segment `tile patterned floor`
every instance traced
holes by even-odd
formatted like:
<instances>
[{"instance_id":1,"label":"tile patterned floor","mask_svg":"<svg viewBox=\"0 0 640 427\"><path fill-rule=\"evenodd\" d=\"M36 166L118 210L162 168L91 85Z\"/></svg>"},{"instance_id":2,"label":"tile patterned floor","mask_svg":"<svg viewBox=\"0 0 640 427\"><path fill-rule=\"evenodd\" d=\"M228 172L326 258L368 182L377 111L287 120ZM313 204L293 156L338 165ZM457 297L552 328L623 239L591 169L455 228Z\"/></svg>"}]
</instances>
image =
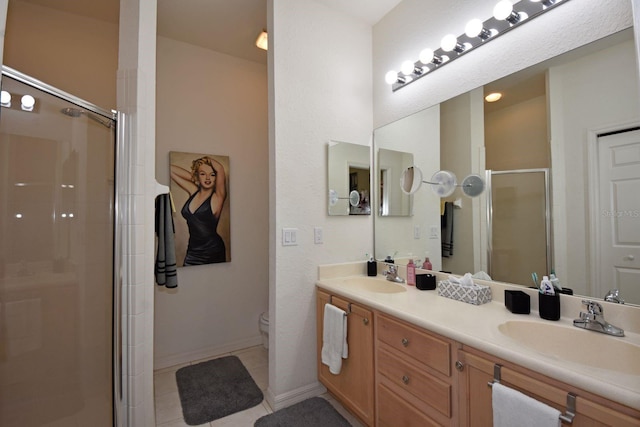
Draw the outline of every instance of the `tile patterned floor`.
<instances>
[{"instance_id":1,"label":"tile patterned floor","mask_svg":"<svg viewBox=\"0 0 640 427\"><path fill-rule=\"evenodd\" d=\"M202 362L209 359L203 359L155 371L154 378L156 422L156 427L189 427L183 420L175 375L176 371L181 367ZM225 354L222 354L216 357L235 355L240 359L247 369L260 389L265 393L268 385L268 351L261 346L257 346ZM267 402L263 400L261 404L249 409L202 425L208 427L252 427L258 418L273 412ZM355 427L364 427L329 394L321 396L326 399Z\"/></svg>"}]
</instances>

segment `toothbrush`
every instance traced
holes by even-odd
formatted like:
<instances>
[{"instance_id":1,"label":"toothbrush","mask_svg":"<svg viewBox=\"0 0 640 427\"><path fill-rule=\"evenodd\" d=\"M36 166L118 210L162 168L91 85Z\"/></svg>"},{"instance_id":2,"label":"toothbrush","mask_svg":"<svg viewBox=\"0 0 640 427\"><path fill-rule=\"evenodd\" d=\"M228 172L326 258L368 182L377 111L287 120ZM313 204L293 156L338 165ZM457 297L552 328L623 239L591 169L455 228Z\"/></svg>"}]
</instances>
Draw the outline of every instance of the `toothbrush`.
<instances>
[{"instance_id":1,"label":"toothbrush","mask_svg":"<svg viewBox=\"0 0 640 427\"><path fill-rule=\"evenodd\" d=\"M536 272L533 272L531 275L535 286L538 288L538 277Z\"/></svg>"}]
</instances>

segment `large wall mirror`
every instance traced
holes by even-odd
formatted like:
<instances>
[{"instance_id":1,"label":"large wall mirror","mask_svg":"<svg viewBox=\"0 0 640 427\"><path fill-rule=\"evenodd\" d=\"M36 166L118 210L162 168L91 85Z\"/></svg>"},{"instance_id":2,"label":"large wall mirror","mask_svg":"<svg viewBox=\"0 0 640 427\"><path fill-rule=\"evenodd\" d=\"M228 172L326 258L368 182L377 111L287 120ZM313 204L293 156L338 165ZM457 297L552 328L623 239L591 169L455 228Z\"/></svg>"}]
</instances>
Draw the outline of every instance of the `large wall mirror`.
<instances>
[{"instance_id":1,"label":"large wall mirror","mask_svg":"<svg viewBox=\"0 0 640 427\"><path fill-rule=\"evenodd\" d=\"M385 217L376 213L374 220L375 256L380 259L397 252L396 259L421 258L428 252L435 269L461 274L485 271L495 280L531 286L533 271L540 276L555 271L563 286L573 289L575 294L602 299L609 289L618 288L627 303L640 304L640 198L637 191L640 185L640 105L636 56L632 29L627 29L412 115L374 131L374 161L380 149L409 152L426 177L440 169L452 170L459 177L475 172L487 177L487 191L473 200L456 191L451 197L440 200L424 187L414 194L412 215L408 217ZM442 202L457 202L453 212L453 251L444 258L441 251ZM502 92L502 100L488 104L483 97L490 92ZM425 125L424 115L430 116L431 121Z\"/></svg>"},{"instance_id":2,"label":"large wall mirror","mask_svg":"<svg viewBox=\"0 0 640 427\"><path fill-rule=\"evenodd\" d=\"M370 147L362 145L338 141L330 141L328 145L327 167L328 185L328 215L371 215L370 164Z\"/></svg>"}]
</instances>

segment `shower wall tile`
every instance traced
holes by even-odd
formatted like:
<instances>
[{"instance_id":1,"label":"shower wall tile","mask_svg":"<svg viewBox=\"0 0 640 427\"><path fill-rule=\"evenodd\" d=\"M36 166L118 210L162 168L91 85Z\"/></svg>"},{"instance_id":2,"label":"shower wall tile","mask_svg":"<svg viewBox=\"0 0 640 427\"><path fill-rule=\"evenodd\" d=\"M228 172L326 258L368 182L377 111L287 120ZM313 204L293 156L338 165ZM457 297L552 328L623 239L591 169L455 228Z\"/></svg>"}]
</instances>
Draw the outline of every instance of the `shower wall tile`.
<instances>
[{"instance_id":1,"label":"shower wall tile","mask_svg":"<svg viewBox=\"0 0 640 427\"><path fill-rule=\"evenodd\" d=\"M143 374L135 375L131 375L131 372L128 378L128 386L130 395L129 398L129 404L136 406L143 404L144 398L143 388L144 376Z\"/></svg>"},{"instance_id":2,"label":"shower wall tile","mask_svg":"<svg viewBox=\"0 0 640 427\"><path fill-rule=\"evenodd\" d=\"M146 196L143 194L136 194L132 196L133 200L132 213L133 224L139 225L144 224L145 215L145 206Z\"/></svg>"},{"instance_id":3,"label":"shower wall tile","mask_svg":"<svg viewBox=\"0 0 640 427\"><path fill-rule=\"evenodd\" d=\"M144 343L144 332L146 324L144 323L145 318L144 314L140 314L136 315L129 315L129 325L128 346L136 346Z\"/></svg>"},{"instance_id":4,"label":"shower wall tile","mask_svg":"<svg viewBox=\"0 0 640 427\"><path fill-rule=\"evenodd\" d=\"M143 285L133 285L128 287L129 296L128 298L129 306L128 304L129 309L128 312L133 315L140 314L144 313L146 302L145 290Z\"/></svg>"},{"instance_id":5,"label":"shower wall tile","mask_svg":"<svg viewBox=\"0 0 640 427\"><path fill-rule=\"evenodd\" d=\"M144 260L145 256L143 255L136 255L132 257L132 272L131 277L133 281L130 285L141 285L144 283L145 275L145 270L149 267L144 264Z\"/></svg>"}]
</instances>

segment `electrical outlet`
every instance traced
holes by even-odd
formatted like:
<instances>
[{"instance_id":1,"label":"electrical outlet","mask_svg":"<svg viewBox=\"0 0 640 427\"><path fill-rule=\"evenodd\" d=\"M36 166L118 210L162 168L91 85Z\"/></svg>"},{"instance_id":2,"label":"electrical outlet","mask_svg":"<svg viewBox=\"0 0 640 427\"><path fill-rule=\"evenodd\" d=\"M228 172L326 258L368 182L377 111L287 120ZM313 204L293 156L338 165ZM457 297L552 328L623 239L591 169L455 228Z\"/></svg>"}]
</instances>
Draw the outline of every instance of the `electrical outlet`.
<instances>
[{"instance_id":1,"label":"electrical outlet","mask_svg":"<svg viewBox=\"0 0 640 427\"><path fill-rule=\"evenodd\" d=\"M430 234L429 238L432 239L437 239L439 234L439 227L437 226L431 226L430 229Z\"/></svg>"},{"instance_id":2,"label":"electrical outlet","mask_svg":"<svg viewBox=\"0 0 640 427\"><path fill-rule=\"evenodd\" d=\"M322 244L323 242L323 229L320 227L314 227L314 243L317 244Z\"/></svg>"}]
</instances>

